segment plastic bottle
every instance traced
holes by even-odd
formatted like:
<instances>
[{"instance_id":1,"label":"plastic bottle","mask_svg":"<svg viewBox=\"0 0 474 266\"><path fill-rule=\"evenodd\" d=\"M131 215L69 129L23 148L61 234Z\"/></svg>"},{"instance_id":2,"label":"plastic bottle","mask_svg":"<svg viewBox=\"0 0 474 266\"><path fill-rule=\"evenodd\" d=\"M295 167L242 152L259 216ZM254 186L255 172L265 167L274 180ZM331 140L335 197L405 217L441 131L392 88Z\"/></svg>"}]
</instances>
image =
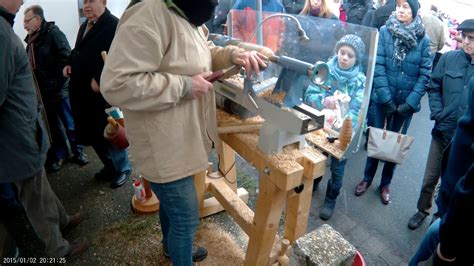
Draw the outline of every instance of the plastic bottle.
<instances>
[{"instance_id":1,"label":"plastic bottle","mask_svg":"<svg viewBox=\"0 0 474 266\"><path fill-rule=\"evenodd\" d=\"M133 187L136 199L141 202L144 202L146 199L146 193L144 188L141 182L137 179L138 180L134 180L133 185Z\"/></svg>"}]
</instances>

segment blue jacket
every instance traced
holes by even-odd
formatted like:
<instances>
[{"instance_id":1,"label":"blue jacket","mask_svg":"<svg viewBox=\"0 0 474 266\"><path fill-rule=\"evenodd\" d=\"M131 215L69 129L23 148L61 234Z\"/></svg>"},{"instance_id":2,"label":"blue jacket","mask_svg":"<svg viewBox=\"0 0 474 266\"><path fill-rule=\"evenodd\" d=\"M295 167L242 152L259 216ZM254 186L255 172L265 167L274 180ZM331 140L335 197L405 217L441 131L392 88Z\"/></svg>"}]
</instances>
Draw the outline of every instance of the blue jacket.
<instances>
[{"instance_id":1,"label":"blue jacket","mask_svg":"<svg viewBox=\"0 0 474 266\"><path fill-rule=\"evenodd\" d=\"M408 51L404 60L398 65L394 58L394 38L384 25L380 31L378 45L372 99L375 103L382 104L392 101L397 105L407 102L416 113L420 110L420 100L427 90L427 86L430 78L432 61L431 56L431 52L429 47L430 41L426 35L418 40L417 47Z\"/></svg>"},{"instance_id":2,"label":"blue jacket","mask_svg":"<svg viewBox=\"0 0 474 266\"><path fill-rule=\"evenodd\" d=\"M431 119L435 121L435 125L432 131L432 137L446 145L451 141L459 119L466 111L468 104L468 100L469 90L467 86L470 78L474 76L474 64L471 64L471 58L462 50L446 52L440 59L431 76L431 81L428 87L430 110L431 108Z\"/></svg>"}]
</instances>

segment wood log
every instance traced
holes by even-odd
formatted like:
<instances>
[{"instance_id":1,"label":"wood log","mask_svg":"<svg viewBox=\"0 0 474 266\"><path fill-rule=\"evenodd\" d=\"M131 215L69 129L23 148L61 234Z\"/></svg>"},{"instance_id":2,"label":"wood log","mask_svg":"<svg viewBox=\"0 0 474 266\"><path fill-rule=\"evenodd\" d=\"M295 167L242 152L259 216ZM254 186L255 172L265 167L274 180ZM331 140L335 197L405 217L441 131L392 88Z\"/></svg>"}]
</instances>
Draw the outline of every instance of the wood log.
<instances>
[{"instance_id":1,"label":"wood log","mask_svg":"<svg viewBox=\"0 0 474 266\"><path fill-rule=\"evenodd\" d=\"M235 121L230 120L226 121L218 121L219 128L220 127L238 126L247 125L261 125L265 122L263 120L261 121L245 121L239 122L241 121Z\"/></svg>"},{"instance_id":2,"label":"wood log","mask_svg":"<svg viewBox=\"0 0 474 266\"><path fill-rule=\"evenodd\" d=\"M218 134L222 134L241 133L251 133L260 130L261 126L261 124L253 125L252 124L248 125L222 126L218 127Z\"/></svg>"}]
</instances>

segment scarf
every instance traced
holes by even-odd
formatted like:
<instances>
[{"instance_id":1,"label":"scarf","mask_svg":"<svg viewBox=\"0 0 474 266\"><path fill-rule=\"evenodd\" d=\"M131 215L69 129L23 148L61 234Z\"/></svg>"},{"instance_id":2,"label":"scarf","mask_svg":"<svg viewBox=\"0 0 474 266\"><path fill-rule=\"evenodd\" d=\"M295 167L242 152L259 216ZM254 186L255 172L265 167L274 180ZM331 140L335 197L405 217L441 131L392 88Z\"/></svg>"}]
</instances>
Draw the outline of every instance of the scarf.
<instances>
[{"instance_id":1,"label":"scarf","mask_svg":"<svg viewBox=\"0 0 474 266\"><path fill-rule=\"evenodd\" d=\"M39 36L40 35L41 27L37 30L37 31L32 34L27 36L26 40L27 44L28 54L30 63L33 70L36 70L35 55L34 49L35 43Z\"/></svg>"},{"instance_id":2,"label":"scarf","mask_svg":"<svg viewBox=\"0 0 474 266\"><path fill-rule=\"evenodd\" d=\"M395 11L393 12L389 18L386 24L387 29L393 36L395 40L394 45L394 58L396 62L400 65L405 58L408 51L417 46L417 40L425 35L425 30L421 20L420 16L416 16L414 20L408 25L401 23L396 17Z\"/></svg>"}]
</instances>

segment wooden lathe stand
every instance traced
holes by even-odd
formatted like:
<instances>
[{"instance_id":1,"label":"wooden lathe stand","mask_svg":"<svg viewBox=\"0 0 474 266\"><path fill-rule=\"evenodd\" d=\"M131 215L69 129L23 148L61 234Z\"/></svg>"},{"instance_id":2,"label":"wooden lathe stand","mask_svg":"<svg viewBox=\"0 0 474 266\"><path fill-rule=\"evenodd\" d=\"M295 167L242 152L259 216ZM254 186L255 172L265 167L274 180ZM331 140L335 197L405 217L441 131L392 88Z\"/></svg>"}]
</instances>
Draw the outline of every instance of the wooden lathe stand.
<instances>
[{"instance_id":1,"label":"wooden lathe stand","mask_svg":"<svg viewBox=\"0 0 474 266\"><path fill-rule=\"evenodd\" d=\"M315 149L309 147L302 150L293 150L289 155L279 154L268 156L260 151L257 147L258 134L254 133L237 133L220 135L222 142L220 153L220 168L223 173L227 173L226 178L210 178L205 173L195 174L195 182L200 208L201 218L216 213L225 209L249 237L249 241L246 254L245 265L267 265L275 263L282 252L279 249L282 243L274 243L279 223L283 209L286 205L285 229L283 238L289 240L291 244L298 238L306 233L312 194L313 179L324 175L326 166L326 157ZM248 192L242 188L237 189L235 162L235 153L237 153L260 172L259 190L255 213L247 206ZM203 199L207 191L215 197ZM279 160L273 160L276 155Z\"/></svg>"}]
</instances>

